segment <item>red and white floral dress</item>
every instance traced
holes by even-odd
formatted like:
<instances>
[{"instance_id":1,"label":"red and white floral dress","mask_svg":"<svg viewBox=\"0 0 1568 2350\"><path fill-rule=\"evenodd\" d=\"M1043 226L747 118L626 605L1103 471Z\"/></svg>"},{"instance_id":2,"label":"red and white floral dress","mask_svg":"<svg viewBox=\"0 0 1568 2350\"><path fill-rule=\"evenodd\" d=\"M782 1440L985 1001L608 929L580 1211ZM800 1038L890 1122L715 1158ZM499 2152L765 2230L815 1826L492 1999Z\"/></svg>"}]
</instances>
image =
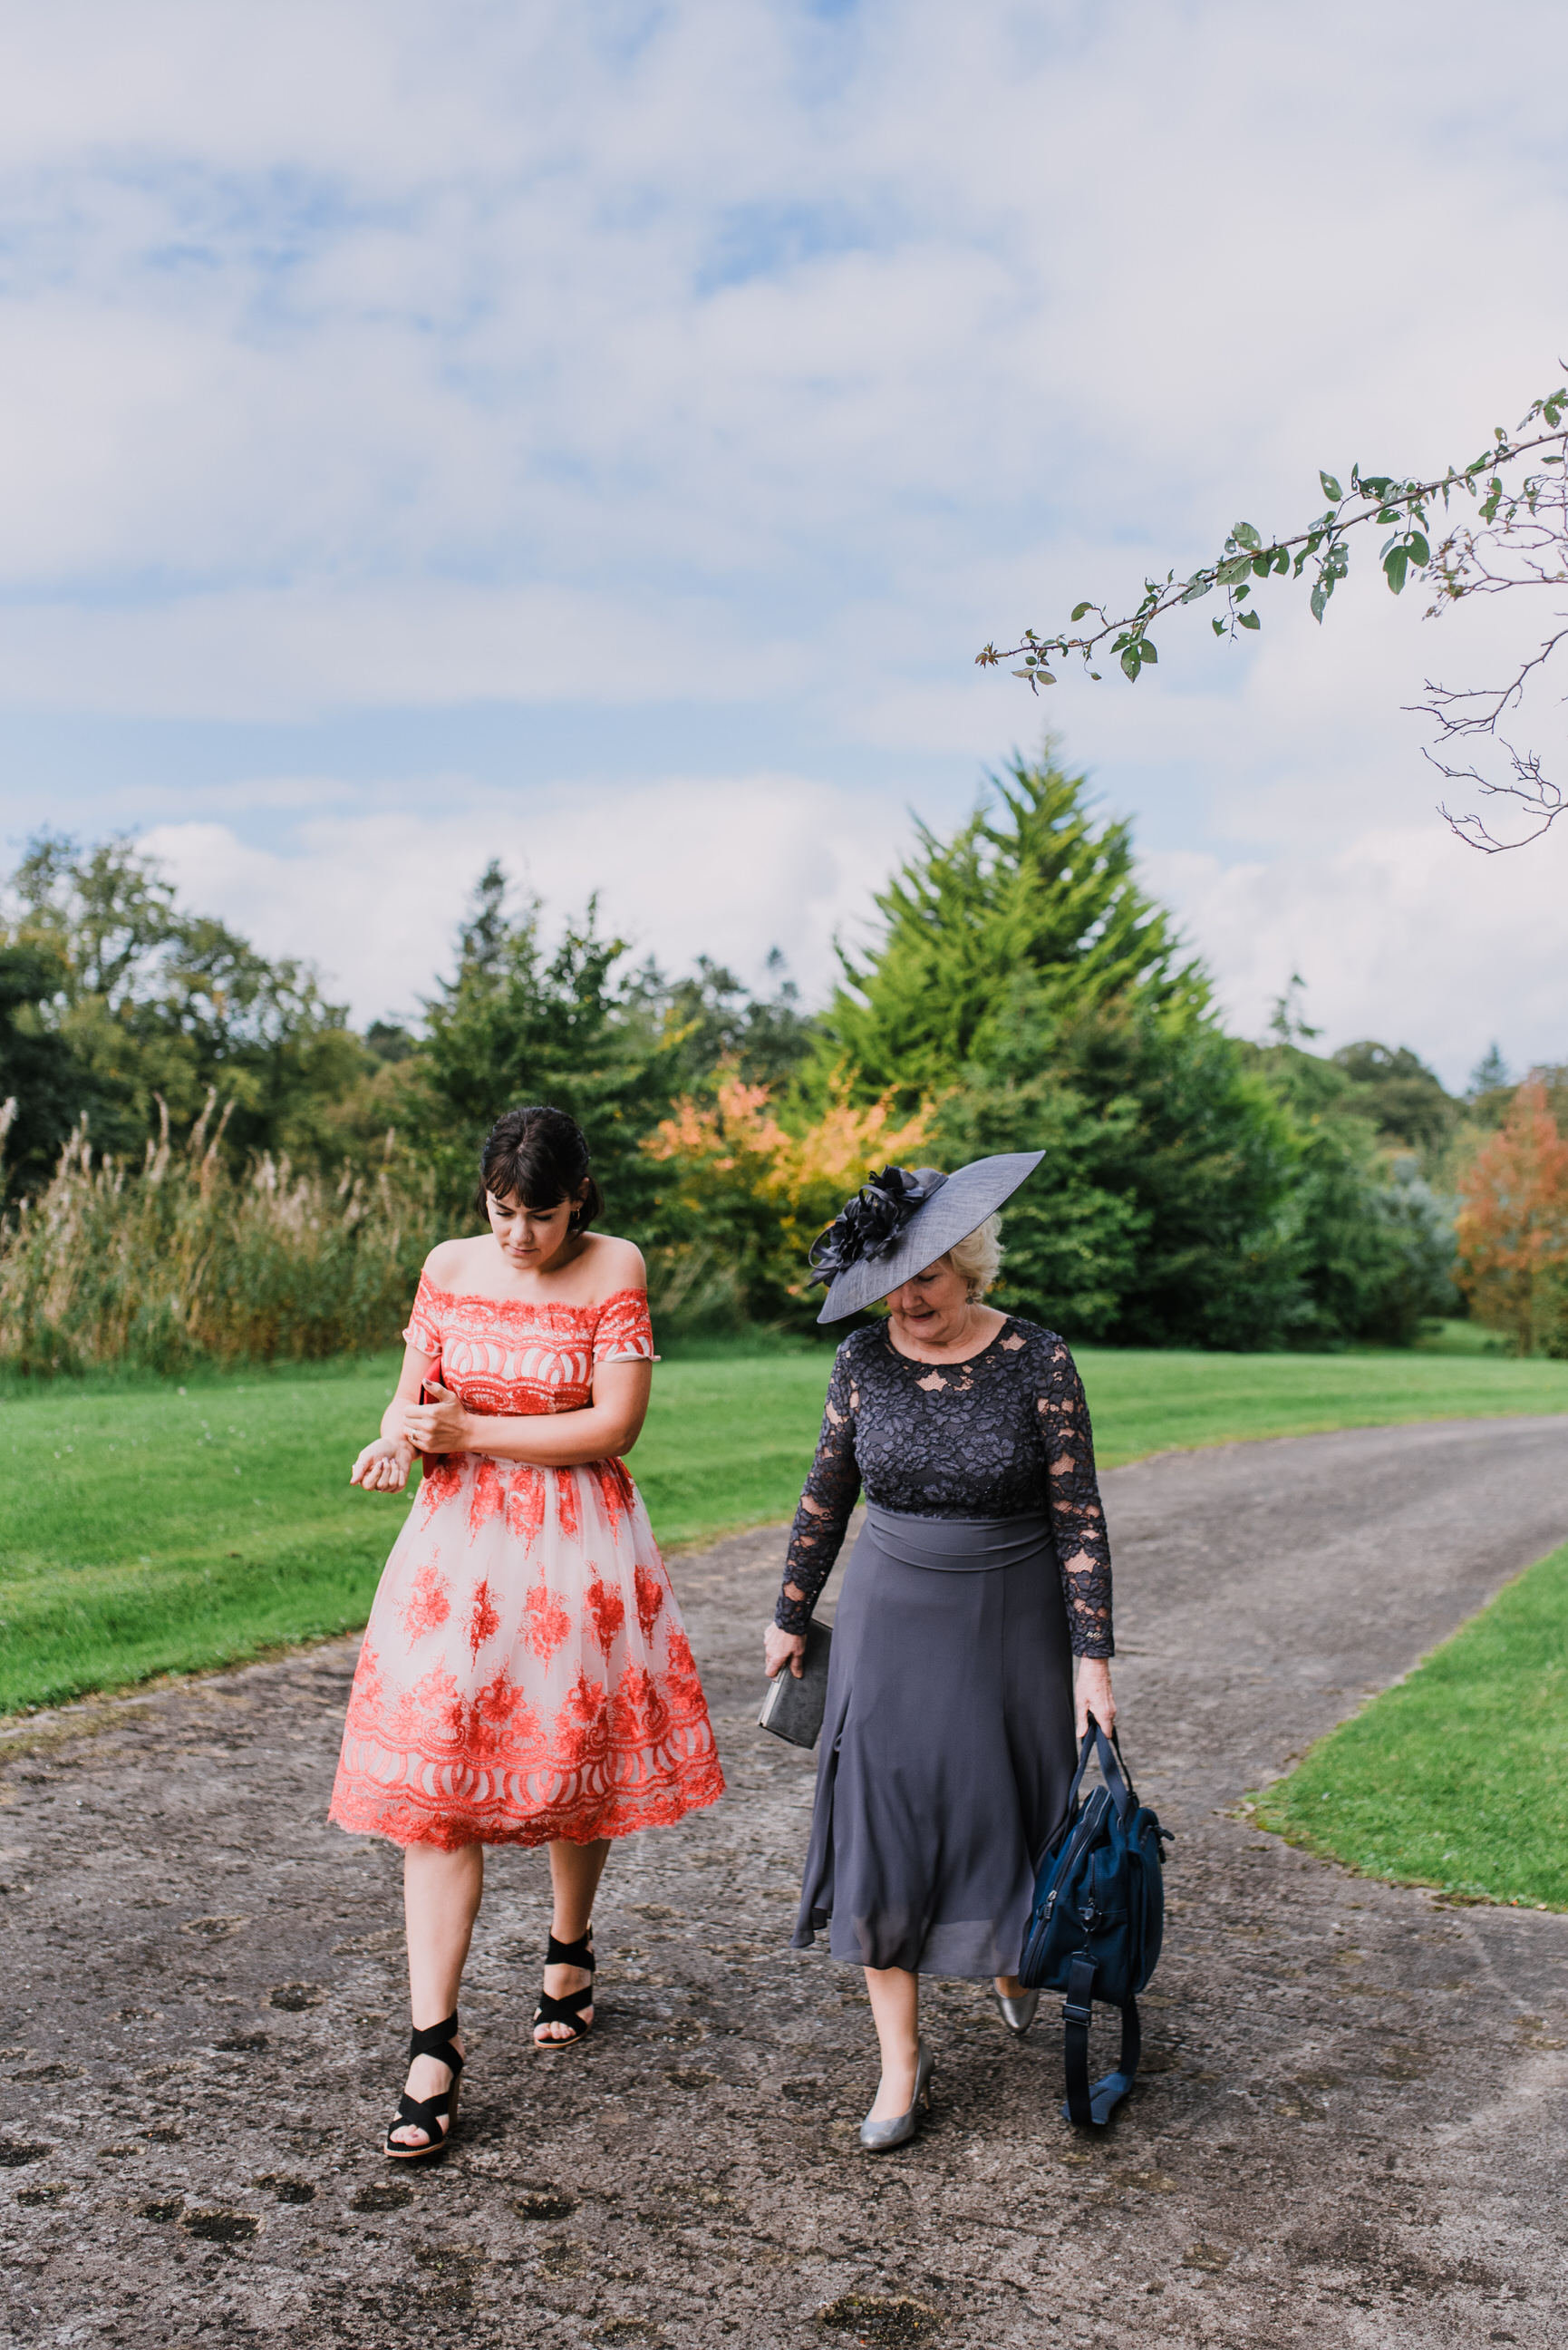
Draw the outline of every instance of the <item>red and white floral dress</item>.
<instances>
[{"instance_id":1,"label":"red and white floral dress","mask_svg":"<svg viewBox=\"0 0 1568 2350\"><path fill-rule=\"evenodd\" d=\"M717 1800L725 1786L702 1690L669 1578L636 1486L618 1459L549 1470L470 1451L432 1460L379 1582L353 1685L329 1816L348 1830L452 1849L472 1842L534 1845L557 1838L584 1843L670 1823ZM405 1339L437 1361L432 1375L472 1412L519 1415L566 1411L589 1403L596 1364L653 1357L646 1293L627 1289L587 1307L456 1295L438 1287L422 1276Z\"/></svg>"}]
</instances>

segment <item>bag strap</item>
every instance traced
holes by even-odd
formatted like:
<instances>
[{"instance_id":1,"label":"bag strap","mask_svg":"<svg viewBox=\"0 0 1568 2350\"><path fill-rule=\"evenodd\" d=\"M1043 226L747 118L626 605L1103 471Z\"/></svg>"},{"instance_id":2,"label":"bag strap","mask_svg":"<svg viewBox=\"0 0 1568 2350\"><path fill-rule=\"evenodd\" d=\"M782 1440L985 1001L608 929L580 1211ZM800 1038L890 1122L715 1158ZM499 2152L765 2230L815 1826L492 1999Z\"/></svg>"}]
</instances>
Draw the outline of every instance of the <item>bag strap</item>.
<instances>
[{"instance_id":1,"label":"bag strap","mask_svg":"<svg viewBox=\"0 0 1568 2350\"><path fill-rule=\"evenodd\" d=\"M1062 2013L1064 2026L1065 2117L1077 2126L1104 2126L1114 2108L1133 2086L1141 2054L1141 2026L1136 1998L1130 1998L1122 2008L1121 2045L1117 2069L1091 2087L1088 2076L1088 2051L1095 1963L1085 1951L1073 1958Z\"/></svg>"},{"instance_id":2,"label":"bag strap","mask_svg":"<svg viewBox=\"0 0 1568 2350\"><path fill-rule=\"evenodd\" d=\"M1095 1970L1093 1960L1081 1953L1071 1960L1067 1990L1062 2010L1064 2031L1064 2057L1067 2117L1076 2126L1086 2126L1093 2123L1087 2062L1090 2024L1092 2021L1092 1991Z\"/></svg>"}]
</instances>

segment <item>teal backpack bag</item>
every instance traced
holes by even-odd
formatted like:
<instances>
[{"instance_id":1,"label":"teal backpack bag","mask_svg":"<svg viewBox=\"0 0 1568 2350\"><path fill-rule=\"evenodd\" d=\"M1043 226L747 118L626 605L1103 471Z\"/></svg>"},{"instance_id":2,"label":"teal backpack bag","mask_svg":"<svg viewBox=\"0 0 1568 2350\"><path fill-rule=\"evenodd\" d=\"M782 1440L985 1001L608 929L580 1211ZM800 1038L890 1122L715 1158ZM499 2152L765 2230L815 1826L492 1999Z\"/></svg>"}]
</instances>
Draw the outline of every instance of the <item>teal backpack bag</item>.
<instances>
[{"instance_id":1,"label":"teal backpack bag","mask_svg":"<svg viewBox=\"0 0 1568 2350\"><path fill-rule=\"evenodd\" d=\"M1142 2043L1137 1998L1152 1975L1161 1948L1164 1909L1162 1840L1170 1840L1153 1811L1140 1804L1120 1759L1120 1751L1090 1716L1063 1825L1048 1846L1037 1870L1033 1907L1018 1973L1025 1987L1064 1992L1065 2116L1078 2126L1102 2126L1134 2084ZM1094 2000L1120 2008L1123 2040L1117 2069L1091 2086L1088 2078L1088 2032ZM1080 1798L1091 1753L1096 1753L1104 1783Z\"/></svg>"}]
</instances>

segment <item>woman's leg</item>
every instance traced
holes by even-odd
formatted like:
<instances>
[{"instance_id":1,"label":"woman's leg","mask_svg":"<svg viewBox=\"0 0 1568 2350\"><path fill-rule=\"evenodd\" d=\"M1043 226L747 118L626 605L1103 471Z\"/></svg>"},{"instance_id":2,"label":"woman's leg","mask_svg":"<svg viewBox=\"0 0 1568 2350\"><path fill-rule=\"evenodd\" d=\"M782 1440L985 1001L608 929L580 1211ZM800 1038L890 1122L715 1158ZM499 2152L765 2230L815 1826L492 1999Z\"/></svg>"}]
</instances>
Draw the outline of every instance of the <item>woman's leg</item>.
<instances>
[{"instance_id":1,"label":"woman's leg","mask_svg":"<svg viewBox=\"0 0 1568 2350\"><path fill-rule=\"evenodd\" d=\"M451 1851L428 1844L414 1844L405 1848L404 1892L412 2025L426 2030L445 2021L456 2010L460 1983L483 1891L483 1849L477 1842ZM408 2094L419 2100L437 2095L451 2082L451 2069L435 2057L415 2057L407 2082ZM392 2130L393 2141L417 2147L428 2143L427 2133L415 2125L401 2125ZM462 2036L453 2035L459 2053L463 2053Z\"/></svg>"},{"instance_id":2,"label":"woman's leg","mask_svg":"<svg viewBox=\"0 0 1568 2350\"><path fill-rule=\"evenodd\" d=\"M610 1849L610 1838L602 1838L586 1846L557 1839L548 1845L553 1896L552 1935L566 1944L580 1939L589 1928L598 1884ZM542 1986L548 1996L561 1999L587 1986L593 1980L588 1970L565 1964L545 1967ZM568 2040L575 2036L570 2026L557 2022L536 2025L535 2040ZM591 2004L578 2012L585 2029L593 2021L594 2010Z\"/></svg>"},{"instance_id":3,"label":"woman's leg","mask_svg":"<svg viewBox=\"0 0 1568 2350\"><path fill-rule=\"evenodd\" d=\"M917 2072L919 2036L919 1974L898 1968L876 1970L867 1967L864 1971L880 2047L881 2076L877 2095L867 2118L875 2120L894 2119L907 2113L913 2099Z\"/></svg>"}]
</instances>

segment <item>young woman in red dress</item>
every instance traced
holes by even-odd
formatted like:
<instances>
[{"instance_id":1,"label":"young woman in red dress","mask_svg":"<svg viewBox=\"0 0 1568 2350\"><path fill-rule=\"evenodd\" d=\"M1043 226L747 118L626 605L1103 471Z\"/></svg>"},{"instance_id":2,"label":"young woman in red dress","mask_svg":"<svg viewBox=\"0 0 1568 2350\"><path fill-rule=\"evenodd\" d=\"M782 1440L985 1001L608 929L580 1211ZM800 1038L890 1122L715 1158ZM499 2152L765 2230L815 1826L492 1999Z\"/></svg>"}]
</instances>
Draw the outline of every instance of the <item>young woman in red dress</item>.
<instances>
[{"instance_id":1,"label":"young woman in red dress","mask_svg":"<svg viewBox=\"0 0 1568 2350\"><path fill-rule=\"evenodd\" d=\"M403 1846L412 2029L410 2077L384 2151L403 2161L439 2154L454 2122L462 2054L456 2000L482 1890L485 1844L548 1845L554 1909L534 2039L545 2051L580 2042L594 2023L591 1908L611 1840L714 1803L724 1785L701 1683L643 1503L618 1456L634 1444L647 1413L653 1352L643 1260L632 1243L588 1229L603 1205L581 1130L563 1111L532 1107L502 1117L483 1149L481 1194L490 1233L441 1244L428 1258L410 1317L404 1368L378 1439L358 1454L350 1479L369 1492L401 1489L420 1451L425 1478L380 1580L355 1678L329 1816L348 1831L381 1835Z\"/></svg>"}]
</instances>

